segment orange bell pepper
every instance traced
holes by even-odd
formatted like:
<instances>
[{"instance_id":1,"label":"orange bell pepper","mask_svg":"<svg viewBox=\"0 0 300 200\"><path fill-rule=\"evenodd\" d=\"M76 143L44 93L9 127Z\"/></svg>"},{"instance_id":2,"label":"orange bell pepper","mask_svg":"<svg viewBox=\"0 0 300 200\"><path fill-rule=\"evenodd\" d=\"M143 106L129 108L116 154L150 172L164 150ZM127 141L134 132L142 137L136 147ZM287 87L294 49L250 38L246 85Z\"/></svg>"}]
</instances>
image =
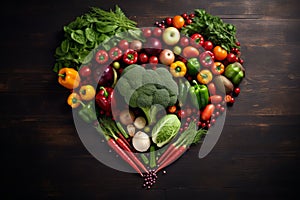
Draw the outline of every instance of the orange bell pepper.
<instances>
[{"instance_id":1,"label":"orange bell pepper","mask_svg":"<svg viewBox=\"0 0 300 200\"><path fill-rule=\"evenodd\" d=\"M73 89L78 87L80 82L80 78L78 73L75 69L71 68L61 68L58 74L58 82L63 86L69 89Z\"/></svg>"},{"instance_id":2,"label":"orange bell pepper","mask_svg":"<svg viewBox=\"0 0 300 200\"><path fill-rule=\"evenodd\" d=\"M67 100L67 103L73 108L77 108L80 104L81 100L80 99L80 95L78 95L78 94L74 92L70 94Z\"/></svg>"}]
</instances>

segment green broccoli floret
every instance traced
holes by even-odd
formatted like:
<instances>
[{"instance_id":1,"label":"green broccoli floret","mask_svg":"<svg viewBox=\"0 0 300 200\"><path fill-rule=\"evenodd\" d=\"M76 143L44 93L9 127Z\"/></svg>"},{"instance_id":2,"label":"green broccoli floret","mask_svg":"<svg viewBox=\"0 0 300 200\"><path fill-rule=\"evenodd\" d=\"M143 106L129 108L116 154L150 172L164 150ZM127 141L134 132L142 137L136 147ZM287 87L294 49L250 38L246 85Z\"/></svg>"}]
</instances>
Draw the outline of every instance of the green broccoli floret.
<instances>
[{"instance_id":1,"label":"green broccoli floret","mask_svg":"<svg viewBox=\"0 0 300 200\"><path fill-rule=\"evenodd\" d=\"M142 67L134 67L134 69L127 72L124 77L128 80L128 82L133 89L136 89L142 86L143 85L142 78L139 77L143 77L145 74L145 69Z\"/></svg>"},{"instance_id":2,"label":"green broccoli floret","mask_svg":"<svg viewBox=\"0 0 300 200\"><path fill-rule=\"evenodd\" d=\"M159 104L161 105L165 108L169 105L170 99L170 95L168 91L169 90L163 89L158 89L154 94L153 98L153 102L157 103L155 104Z\"/></svg>"},{"instance_id":3,"label":"green broccoli floret","mask_svg":"<svg viewBox=\"0 0 300 200\"><path fill-rule=\"evenodd\" d=\"M122 77L118 80L116 87L119 92L122 96L125 96L129 94L129 91L133 90L132 89L132 88L129 83L128 80Z\"/></svg>"},{"instance_id":4,"label":"green broccoli floret","mask_svg":"<svg viewBox=\"0 0 300 200\"><path fill-rule=\"evenodd\" d=\"M154 86L156 85L150 84L146 84L142 86L137 90L140 90L144 92L145 94L149 95L153 95L157 90L158 89Z\"/></svg>"}]
</instances>

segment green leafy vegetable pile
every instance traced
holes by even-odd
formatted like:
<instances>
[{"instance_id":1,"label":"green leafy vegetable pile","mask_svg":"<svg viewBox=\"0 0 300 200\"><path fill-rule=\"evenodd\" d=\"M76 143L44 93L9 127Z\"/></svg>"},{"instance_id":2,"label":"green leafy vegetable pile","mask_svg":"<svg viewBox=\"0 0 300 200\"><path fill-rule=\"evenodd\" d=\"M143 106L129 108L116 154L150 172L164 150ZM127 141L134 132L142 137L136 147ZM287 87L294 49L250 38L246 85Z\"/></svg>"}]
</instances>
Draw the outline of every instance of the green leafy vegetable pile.
<instances>
[{"instance_id":1,"label":"green leafy vegetable pile","mask_svg":"<svg viewBox=\"0 0 300 200\"><path fill-rule=\"evenodd\" d=\"M107 11L95 7L91 7L91 11L77 18L63 28L64 32L64 39L56 49L55 54L56 62L53 69L55 73L64 67L70 67L78 69L82 63L89 62L90 52L101 44L105 44L108 40L110 44L102 45L107 51L112 46L113 46L120 40L125 38L129 41L133 39L137 39L142 40L141 31L136 27L137 23L127 18L120 7L116 6L114 12L113 10ZM114 40L110 40L111 36L115 36Z\"/></svg>"},{"instance_id":2,"label":"green leafy vegetable pile","mask_svg":"<svg viewBox=\"0 0 300 200\"><path fill-rule=\"evenodd\" d=\"M193 19L193 23L182 28L182 29L181 33L190 36L195 33L201 33L202 36L204 36L205 40L210 40L215 45L221 46L223 48L229 52L233 48L241 48L235 43L237 42L236 33L236 29L234 25L226 23L224 23L222 19L216 16L209 14L203 9L195 9L195 16Z\"/></svg>"}]
</instances>

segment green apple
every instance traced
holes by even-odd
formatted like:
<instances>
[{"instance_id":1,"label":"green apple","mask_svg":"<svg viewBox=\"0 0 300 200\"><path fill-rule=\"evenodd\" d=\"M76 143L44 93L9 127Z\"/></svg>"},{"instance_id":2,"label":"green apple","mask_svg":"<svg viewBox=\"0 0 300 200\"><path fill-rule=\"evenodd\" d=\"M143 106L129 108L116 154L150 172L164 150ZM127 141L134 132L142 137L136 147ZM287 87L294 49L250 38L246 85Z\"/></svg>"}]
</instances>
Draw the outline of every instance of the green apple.
<instances>
[{"instance_id":1,"label":"green apple","mask_svg":"<svg viewBox=\"0 0 300 200\"><path fill-rule=\"evenodd\" d=\"M163 31L163 33L162 38L165 43L165 44L170 45L174 45L178 43L180 39L180 33L177 28L173 27L169 27L167 28Z\"/></svg>"}]
</instances>

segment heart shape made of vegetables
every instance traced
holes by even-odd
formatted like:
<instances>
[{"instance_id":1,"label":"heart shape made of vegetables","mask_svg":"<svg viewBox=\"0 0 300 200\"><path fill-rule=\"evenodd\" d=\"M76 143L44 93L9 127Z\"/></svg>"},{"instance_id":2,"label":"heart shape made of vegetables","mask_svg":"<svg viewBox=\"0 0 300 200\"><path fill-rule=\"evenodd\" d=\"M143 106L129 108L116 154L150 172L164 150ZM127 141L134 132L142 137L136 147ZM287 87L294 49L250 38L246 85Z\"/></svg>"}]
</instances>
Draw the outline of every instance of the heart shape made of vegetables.
<instances>
[{"instance_id":1,"label":"heart shape made of vegetables","mask_svg":"<svg viewBox=\"0 0 300 200\"><path fill-rule=\"evenodd\" d=\"M139 173L144 179L144 187L149 188L154 184L157 178L157 173L162 170L181 157L191 145L196 145L204 139L203 144L200 149L199 157L205 157L216 143L221 133L225 119L227 105L233 105L235 98L240 92L239 85L246 74L239 49L240 45L235 37L235 29L233 25L224 23L220 18L211 15L202 10L196 9L194 13L178 15L155 23L156 27L149 27L137 28L135 23L127 18L117 5L114 12L107 12L95 7L80 20L87 20L85 24L75 21L64 28L67 37L56 50L57 62L53 70L58 73L60 84L72 90L67 102L73 108L73 116L76 128L82 142L92 155L104 164L121 171ZM228 30L220 37L220 28ZM120 20L109 21L112 15ZM214 36L210 35L211 28L215 29ZM116 154L109 153L112 149ZM70 59L73 55L76 59Z\"/></svg>"}]
</instances>

